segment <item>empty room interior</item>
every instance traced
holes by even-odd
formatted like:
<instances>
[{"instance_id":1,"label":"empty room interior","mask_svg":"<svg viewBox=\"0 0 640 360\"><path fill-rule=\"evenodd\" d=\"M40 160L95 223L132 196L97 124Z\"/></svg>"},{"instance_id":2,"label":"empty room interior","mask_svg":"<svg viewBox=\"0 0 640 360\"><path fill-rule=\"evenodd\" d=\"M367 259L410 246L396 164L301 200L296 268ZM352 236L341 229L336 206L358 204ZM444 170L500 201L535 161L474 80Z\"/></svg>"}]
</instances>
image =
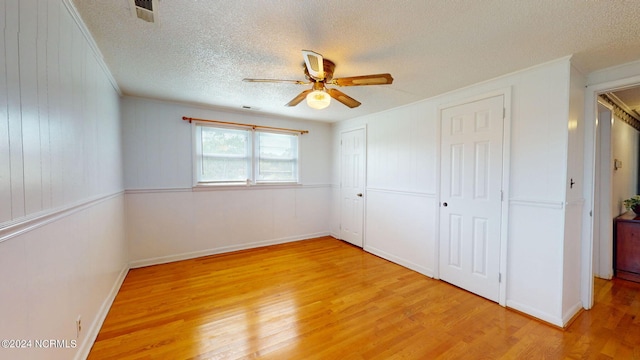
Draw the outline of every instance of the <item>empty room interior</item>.
<instances>
[{"instance_id":1,"label":"empty room interior","mask_svg":"<svg viewBox=\"0 0 640 360\"><path fill-rule=\"evenodd\" d=\"M0 3L0 269L0 359L380 359L489 358L494 359L640 358L640 218L632 201L640 189L640 4L634 1L333 1L41 0L5 0Z\"/></svg>"}]
</instances>

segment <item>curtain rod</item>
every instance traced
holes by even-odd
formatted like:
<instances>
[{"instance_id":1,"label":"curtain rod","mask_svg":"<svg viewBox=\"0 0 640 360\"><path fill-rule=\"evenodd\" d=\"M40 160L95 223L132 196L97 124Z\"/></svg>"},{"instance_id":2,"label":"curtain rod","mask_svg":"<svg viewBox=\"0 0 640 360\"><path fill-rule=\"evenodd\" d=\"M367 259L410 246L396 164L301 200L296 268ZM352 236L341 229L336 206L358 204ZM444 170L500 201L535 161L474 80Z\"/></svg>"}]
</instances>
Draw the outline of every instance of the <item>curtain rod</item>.
<instances>
[{"instance_id":1,"label":"curtain rod","mask_svg":"<svg viewBox=\"0 0 640 360\"><path fill-rule=\"evenodd\" d=\"M210 120L204 119L194 118L183 116L182 119L190 123L193 121L200 122L215 123L220 124L240 126L247 127L254 129L264 129L285 131L290 132L294 132L302 134L306 134L310 132L307 130L302 130L283 128L274 127L258 125L250 124L245 124L232 122L228 122L215 120Z\"/></svg>"}]
</instances>

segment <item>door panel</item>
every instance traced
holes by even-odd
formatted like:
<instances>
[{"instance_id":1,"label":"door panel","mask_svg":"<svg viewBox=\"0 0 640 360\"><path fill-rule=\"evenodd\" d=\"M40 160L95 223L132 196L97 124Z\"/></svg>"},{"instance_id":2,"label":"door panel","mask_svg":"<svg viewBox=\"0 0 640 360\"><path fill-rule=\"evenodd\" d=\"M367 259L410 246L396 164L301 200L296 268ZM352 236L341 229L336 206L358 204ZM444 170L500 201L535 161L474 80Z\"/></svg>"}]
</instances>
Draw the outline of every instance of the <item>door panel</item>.
<instances>
[{"instance_id":1,"label":"door panel","mask_svg":"<svg viewBox=\"0 0 640 360\"><path fill-rule=\"evenodd\" d=\"M365 129L362 129L341 133L341 228L340 235L342 239L355 245L361 247L363 246L363 226L364 208L363 203L365 180Z\"/></svg>"},{"instance_id":2,"label":"door panel","mask_svg":"<svg viewBox=\"0 0 640 360\"><path fill-rule=\"evenodd\" d=\"M503 95L444 109L441 114L441 194L440 221L440 275L441 279L497 302L499 295L499 276L502 178L503 128Z\"/></svg>"}]
</instances>

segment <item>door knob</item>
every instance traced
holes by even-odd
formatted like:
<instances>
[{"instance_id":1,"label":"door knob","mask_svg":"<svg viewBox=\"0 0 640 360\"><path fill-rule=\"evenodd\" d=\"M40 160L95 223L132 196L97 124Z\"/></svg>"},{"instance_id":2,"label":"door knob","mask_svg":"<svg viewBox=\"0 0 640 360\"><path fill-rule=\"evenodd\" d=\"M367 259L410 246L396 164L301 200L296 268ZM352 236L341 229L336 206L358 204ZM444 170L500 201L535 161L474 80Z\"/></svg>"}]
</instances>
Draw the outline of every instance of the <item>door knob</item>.
<instances>
[{"instance_id":1,"label":"door knob","mask_svg":"<svg viewBox=\"0 0 640 360\"><path fill-rule=\"evenodd\" d=\"M358 193L357 195L358 197L362 197L364 195L362 193Z\"/></svg>"},{"instance_id":2,"label":"door knob","mask_svg":"<svg viewBox=\"0 0 640 360\"><path fill-rule=\"evenodd\" d=\"M443 202L442 206L445 207L447 207L448 206L447 202Z\"/></svg>"}]
</instances>

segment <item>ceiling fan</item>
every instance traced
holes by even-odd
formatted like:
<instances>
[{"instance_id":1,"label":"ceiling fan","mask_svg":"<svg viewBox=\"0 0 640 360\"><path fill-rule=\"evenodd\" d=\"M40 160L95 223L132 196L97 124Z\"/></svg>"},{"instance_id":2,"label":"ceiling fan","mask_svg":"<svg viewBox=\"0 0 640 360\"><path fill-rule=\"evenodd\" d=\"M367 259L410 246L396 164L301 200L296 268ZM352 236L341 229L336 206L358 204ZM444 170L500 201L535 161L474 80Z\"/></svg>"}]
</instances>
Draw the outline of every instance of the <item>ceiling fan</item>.
<instances>
[{"instance_id":1,"label":"ceiling fan","mask_svg":"<svg viewBox=\"0 0 640 360\"><path fill-rule=\"evenodd\" d=\"M246 78L242 81L249 82L262 82L291 83L301 85L307 85L312 84L312 87L302 92L284 106L295 106L305 99L310 107L318 109L322 109L326 107L330 104L330 97L351 108L358 107L361 103L338 90L334 88L327 88L326 85L347 86L380 85L385 85L393 83L393 79L389 73L339 78L333 80L333 74L335 69L335 65L332 61L323 58L322 54L307 50L302 50L303 57L305 62L304 71L305 76L308 81L294 80L266 79L256 79Z\"/></svg>"}]
</instances>

